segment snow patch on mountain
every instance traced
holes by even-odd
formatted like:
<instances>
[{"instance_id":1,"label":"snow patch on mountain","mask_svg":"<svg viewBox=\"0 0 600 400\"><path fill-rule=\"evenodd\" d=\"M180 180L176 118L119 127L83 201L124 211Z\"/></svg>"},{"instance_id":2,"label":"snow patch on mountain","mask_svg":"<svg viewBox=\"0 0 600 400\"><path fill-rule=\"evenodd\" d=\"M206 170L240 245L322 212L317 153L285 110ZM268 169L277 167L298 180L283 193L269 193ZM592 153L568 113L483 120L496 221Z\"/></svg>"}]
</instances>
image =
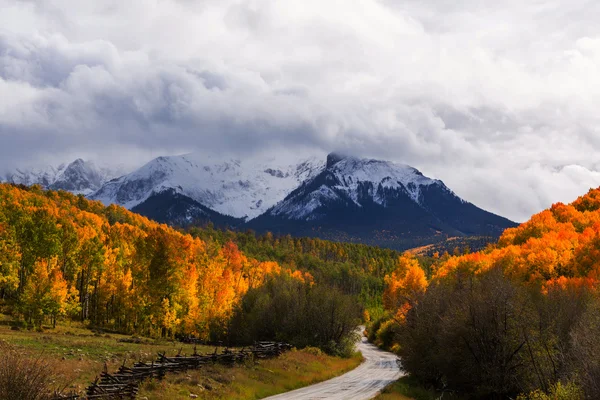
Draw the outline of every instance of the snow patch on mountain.
<instances>
[{"instance_id":1,"label":"snow patch on mountain","mask_svg":"<svg viewBox=\"0 0 600 400\"><path fill-rule=\"evenodd\" d=\"M389 199L399 196L406 196L423 208L423 188L436 185L454 195L441 181L426 177L416 169L410 166L393 162L370 159L364 159L332 153L327 158L326 168L321 176L313 178L326 182L317 188L308 181L294 193L271 209L269 214L297 220L312 220L320 218L317 209L341 201L352 203L357 207L362 208L365 201L373 202L387 208Z\"/></svg>"},{"instance_id":2,"label":"snow patch on mountain","mask_svg":"<svg viewBox=\"0 0 600 400\"><path fill-rule=\"evenodd\" d=\"M18 168L2 177L0 177L0 181L17 184L22 184L28 186L38 184L45 189L60 190L64 190L79 194L89 195L101 188L104 183L124 173L124 168L121 166L98 166L94 162L78 159L70 163L65 163L61 164L57 167L53 166L25 168Z\"/></svg>"},{"instance_id":3,"label":"snow patch on mountain","mask_svg":"<svg viewBox=\"0 0 600 400\"><path fill-rule=\"evenodd\" d=\"M240 218L251 219L261 214L285 197L305 181L319 174L325 167L324 160L314 157L298 160L284 156L266 158L230 159L225 161L215 156L208 156L196 153L176 156L158 157L132 173L107 183L91 197L106 204L115 203L131 208L142 203L151 196L170 189L189 197L207 207L222 214Z\"/></svg>"},{"instance_id":4,"label":"snow patch on mountain","mask_svg":"<svg viewBox=\"0 0 600 400\"><path fill-rule=\"evenodd\" d=\"M361 159L354 157L346 157L331 166L329 170L337 178L338 184L334 185L335 189L346 192L351 199L358 205L360 205L359 197L359 186L369 183L369 193L374 201L383 205L384 199L378 196L378 188L391 189L405 189L413 200L420 204L421 187L441 183L441 181L426 177L416 169L407 165L392 162L369 159Z\"/></svg>"},{"instance_id":5,"label":"snow patch on mountain","mask_svg":"<svg viewBox=\"0 0 600 400\"><path fill-rule=\"evenodd\" d=\"M316 210L324 205L328 202L333 202L341 200L340 196L334 192L331 188L325 185L321 185L318 189L310 193L306 196L294 196L276 205L271 212L274 215L284 215L291 219L304 220L314 220L318 219L320 215L315 213Z\"/></svg>"}]
</instances>

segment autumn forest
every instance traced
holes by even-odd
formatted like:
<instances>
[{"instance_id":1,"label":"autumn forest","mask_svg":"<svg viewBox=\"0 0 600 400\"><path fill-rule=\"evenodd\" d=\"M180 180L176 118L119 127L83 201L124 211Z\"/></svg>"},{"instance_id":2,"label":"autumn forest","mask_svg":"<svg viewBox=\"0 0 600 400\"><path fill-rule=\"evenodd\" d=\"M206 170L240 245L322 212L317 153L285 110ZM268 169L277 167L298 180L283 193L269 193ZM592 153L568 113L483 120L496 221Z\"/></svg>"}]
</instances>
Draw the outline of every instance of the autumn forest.
<instances>
[{"instance_id":1,"label":"autumn forest","mask_svg":"<svg viewBox=\"0 0 600 400\"><path fill-rule=\"evenodd\" d=\"M180 229L162 225L114 205L108 206L62 191L46 191L37 186L30 187L1 184L0 189L0 298L2 309L33 329L72 320L117 332L169 338L192 336L205 340L244 344L257 340L286 340L297 346L317 346L332 355L351 356L356 326L365 322L370 341L401 356L404 370L424 387L459 398L600 398L600 299L600 189L593 190L570 205L558 203L515 228L507 229L497 242L476 253L464 249L424 256L357 244L336 243L318 239L221 230L208 226Z\"/></svg>"}]
</instances>

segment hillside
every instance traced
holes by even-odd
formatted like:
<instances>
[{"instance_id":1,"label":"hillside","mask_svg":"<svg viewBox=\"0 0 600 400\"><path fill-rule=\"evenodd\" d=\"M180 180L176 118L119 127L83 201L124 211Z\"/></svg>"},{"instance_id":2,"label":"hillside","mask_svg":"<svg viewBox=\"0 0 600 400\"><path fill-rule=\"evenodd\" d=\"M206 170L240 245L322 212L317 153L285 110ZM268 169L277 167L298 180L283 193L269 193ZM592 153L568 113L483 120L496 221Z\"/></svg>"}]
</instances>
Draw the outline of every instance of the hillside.
<instances>
[{"instance_id":1,"label":"hillside","mask_svg":"<svg viewBox=\"0 0 600 400\"><path fill-rule=\"evenodd\" d=\"M426 268L433 273L430 280L417 259L407 254L402 257L396 270L387 276L383 302L389 314L371 326L371 338L383 346L396 349L402 358L405 370L423 385L440 389L450 390L469 398L514 398L520 394L522 400L546 398L584 399L600 397L600 343L597 339L600 335L600 189L593 189L570 204L558 203L517 227L506 230L496 244L487 246L484 251L454 256L444 255Z\"/></svg>"},{"instance_id":2,"label":"hillside","mask_svg":"<svg viewBox=\"0 0 600 400\"><path fill-rule=\"evenodd\" d=\"M266 275L282 270L277 263L248 258L232 243L217 245L181 233L114 205L106 207L100 203L62 191L44 191L39 188L0 184L0 299L27 323L38 326L44 321L70 317L90 322L94 325L124 332L163 336L192 333L204 337L224 324L235 305L246 291L260 284Z\"/></svg>"}]
</instances>

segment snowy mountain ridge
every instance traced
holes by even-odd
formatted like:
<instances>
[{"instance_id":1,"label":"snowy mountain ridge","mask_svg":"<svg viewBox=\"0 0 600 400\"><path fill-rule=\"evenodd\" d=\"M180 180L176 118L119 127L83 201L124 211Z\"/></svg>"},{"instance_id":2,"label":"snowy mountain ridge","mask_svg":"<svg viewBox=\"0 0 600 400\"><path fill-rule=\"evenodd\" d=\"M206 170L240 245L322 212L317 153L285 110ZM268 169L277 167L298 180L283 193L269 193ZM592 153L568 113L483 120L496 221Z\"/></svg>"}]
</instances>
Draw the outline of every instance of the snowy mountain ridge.
<instances>
[{"instance_id":1,"label":"snowy mountain ridge","mask_svg":"<svg viewBox=\"0 0 600 400\"><path fill-rule=\"evenodd\" d=\"M130 209L144 202L152 196L168 190L174 190L221 214L238 218L251 219L263 213L304 182L322 171L325 166L324 162L315 157L291 161L274 158L262 159L251 158L243 160L235 159L224 161L214 156L208 156L192 153L178 156L159 157L149 162L137 170L107 183L90 197L108 204L117 203Z\"/></svg>"},{"instance_id":2,"label":"snowy mountain ridge","mask_svg":"<svg viewBox=\"0 0 600 400\"><path fill-rule=\"evenodd\" d=\"M68 164L64 162L58 166L35 167L27 169L23 168L18 168L0 177L0 181L17 184L22 184L28 186L38 184L45 189L60 190L64 190L72 192L76 194L90 195L102 187L104 183L124 173L124 168L120 166L99 166L92 161L85 161L80 158Z\"/></svg>"},{"instance_id":3,"label":"snowy mountain ridge","mask_svg":"<svg viewBox=\"0 0 600 400\"><path fill-rule=\"evenodd\" d=\"M360 158L333 153L328 155L326 167L327 174L317 188L306 189L302 188L288 198L276 205L269 213L297 220L305 219L310 220L318 219L318 215L311 214L317 209L331 202L349 199L358 207L362 207L365 201L371 201L384 207L388 205L389 195L392 191L404 193L414 202L423 208L422 189L434 185L450 193L463 203L464 201L457 196L439 180L429 178L413 167L395 162Z\"/></svg>"}]
</instances>

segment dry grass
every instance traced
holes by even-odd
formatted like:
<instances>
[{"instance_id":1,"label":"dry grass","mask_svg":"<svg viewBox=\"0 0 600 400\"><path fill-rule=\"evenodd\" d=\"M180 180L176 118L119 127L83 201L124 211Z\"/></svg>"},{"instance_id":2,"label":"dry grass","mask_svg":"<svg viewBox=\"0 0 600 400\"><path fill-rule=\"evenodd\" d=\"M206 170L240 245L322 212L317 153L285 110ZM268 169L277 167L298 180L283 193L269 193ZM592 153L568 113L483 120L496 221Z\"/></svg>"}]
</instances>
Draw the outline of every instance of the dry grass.
<instances>
[{"instance_id":1,"label":"dry grass","mask_svg":"<svg viewBox=\"0 0 600 400\"><path fill-rule=\"evenodd\" d=\"M48 328L41 332L22 330L11 330L7 316L0 314L0 340L9 344L19 356L36 360L45 365L51 365L52 386L80 393L99 375L106 363L110 371L116 371L125 359L128 365L138 360L147 361L155 359L158 352L174 355L181 350L185 354L192 354L194 346L171 341L144 339L139 343L129 343L118 340L131 338L125 335L94 332L77 323L62 324L53 329ZM326 380L355 368L363 360L360 355L345 359L327 356L316 349L289 352L278 358L240 366L229 367L216 365L178 375L168 375L164 381L153 381L144 383L139 398L146 397L150 400L169 399L189 399L191 394L197 394L199 399L257 399ZM198 346L198 353L211 353L214 347ZM18 397L5 397L0 394L0 399L8 398L18 400Z\"/></svg>"},{"instance_id":2,"label":"dry grass","mask_svg":"<svg viewBox=\"0 0 600 400\"><path fill-rule=\"evenodd\" d=\"M383 392L374 399L377 400L436 400L441 398L451 400L463 400L465 399L449 393L445 393L442 397L440 392L423 388L418 382L409 376L404 376L394 383L385 388Z\"/></svg>"},{"instance_id":3,"label":"dry grass","mask_svg":"<svg viewBox=\"0 0 600 400\"><path fill-rule=\"evenodd\" d=\"M30 358L17 351L6 343L0 343L0 373L0 399L23 400L44 400L49 398L54 388L53 372L51 364L40 357L34 358Z\"/></svg>"},{"instance_id":4,"label":"dry grass","mask_svg":"<svg viewBox=\"0 0 600 400\"><path fill-rule=\"evenodd\" d=\"M7 321L8 317L0 315L0 340L8 344L20 355L30 358L39 358L41 362L52 364L52 371L56 386L65 388L69 391L82 392L100 373L106 363L110 372L116 370L125 361L129 365L138 360L147 361L155 359L158 352L164 352L174 356L180 350L184 353L191 354L194 346L172 341L145 339L140 343L126 343L118 340L132 338L126 335L101 333L91 331L80 324L74 323L59 326L55 329L46 329L42 332L23 330L16 331L11 329ZM198 346L198 352L206 353L214 351L214 347Z\"/></svg>"}]
</instances>

